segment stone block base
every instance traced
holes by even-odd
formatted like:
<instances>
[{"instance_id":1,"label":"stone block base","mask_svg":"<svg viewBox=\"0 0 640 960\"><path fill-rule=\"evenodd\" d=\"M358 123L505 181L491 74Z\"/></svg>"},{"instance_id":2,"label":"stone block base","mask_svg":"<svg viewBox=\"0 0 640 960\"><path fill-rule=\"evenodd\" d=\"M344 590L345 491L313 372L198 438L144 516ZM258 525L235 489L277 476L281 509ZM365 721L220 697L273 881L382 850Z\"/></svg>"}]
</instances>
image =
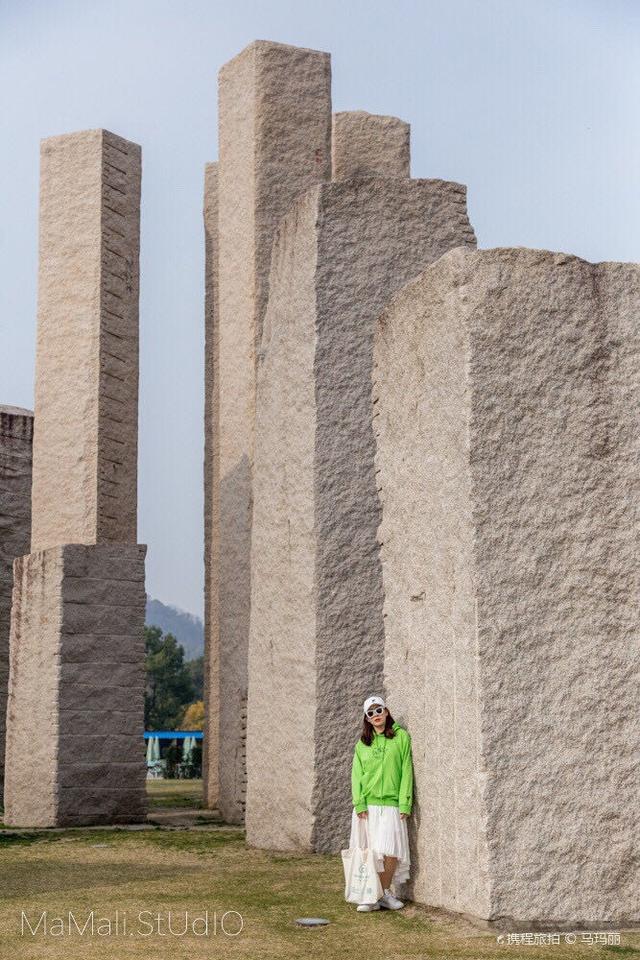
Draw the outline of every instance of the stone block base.
<instances>
[{"instance_id":1,"label":"stone block base","mask_svg":"<svg viewBox=\"0 0 640 960\"><path fill-rule=\"evenodd\" d=\"M146 546L133 544L71 545L43 550L15 559L10 644L10 659L4 801L4 822L11 826L62 826L143 821L146 815L144 721L144 641L145 594L144 573Z\"/></svg>"}]
</instances>

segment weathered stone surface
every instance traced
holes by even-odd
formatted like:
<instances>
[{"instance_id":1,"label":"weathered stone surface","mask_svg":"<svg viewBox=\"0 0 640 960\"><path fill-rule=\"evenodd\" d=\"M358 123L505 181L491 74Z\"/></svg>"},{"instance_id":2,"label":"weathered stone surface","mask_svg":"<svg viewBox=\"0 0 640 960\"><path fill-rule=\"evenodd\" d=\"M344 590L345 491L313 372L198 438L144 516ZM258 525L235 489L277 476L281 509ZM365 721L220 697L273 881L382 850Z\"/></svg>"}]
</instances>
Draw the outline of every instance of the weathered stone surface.
<instances>
[{"instance_id":1,"label":"weathered stone surface","mask_svg":"<svg viewBox=\"0 0 640 960\"><path fill-rule=\"evenodd\" d=\"M476 243L466 213L464 186L441 181L374 178L327 183L307 191L286 215L275 243L258 381L255 457L247 751L248 785L246 826L249 843L264 847L339 850L348 834L351 811L350 767L363 698L382 682L383 654L382 585L376 538L379 514L373 463L374 447L370 389L374 321L391 294L452 246ZM275 723L279 731L294 731L283 750L283 735L266 735Z\"/></svg>"},{"instance_id":2,"label":"weathered stone surface","mask_svg":"<svg viewBox=\"0 0 640 960\"><path fill-rule=\"evenodd\" d=\"M144 683L144 574L145 546L122 544L117 547L126 565L138 568L132 580L105 583L112 603L103 603L100 575L105 563L114 557L115 545L73 545L50 548L15 559L14 575L4 803L6 824L17 826L45 826L142 820L145 815ZM86 633L77 633L79 612ZM85 572L80 579L77 574L80 564ZM96 750L95 736L104 744Z\"/></svg>"},{"instance_id":3,"label":"weathered stone surface","mask_svg":"<svg viewBox=\"0 0 640 960\"><path fill-rule=\"evenodd\" d=\"M203 214L205 241L205 311L204 490L204 692L205 714L203 764L203 782L206 805L214 809L219 803L219 717L220 707L219 684L219 618L218 614L220 557L219 448L219 334L218 309L218 163L208 163L205 167Z\"/></svg>"},{"instance_id":4,"label":"weathered stone surface","mask_svg":"<svg viewBox=\"0 0 640 960\"><path fill-rule=\"evenodd\" d=\"M219 623L209 631L209 637L219 637L219 723L224 732L218 756L208 756L209 783L214 765L218 765L219 789L217 805L228 822L240 822L244 816L245 776L244 755L250 591L250 556L256 353L267 302L271 249L275 230L295 197L309 186L330 177L330 140L331 126L330 63L329 54L258 40L221 68L219 86L219 256L219 422L218 449L219 491L212 495L219 512L219 554L220 560L218 605L211 608Z\"/></svg>"},{"instance_id":5,"label":"weathered stone surface","mask_svg":"<svg viewBox=\"0 0 640 960\"><path fill-rule=\"evenodd\" d=\"M410 125L396 117L372 114L365 111L350 111L333 114L332 143L332 179L340 180L377 176L406 178L410 177Z\"/></svg>"},{"instance_id":6,"label":"weathered stone surface","mask_svg":"<svg viewBox=\"0 0 640 960\"><path fill-rule=\"evenodd\" d=\"M13 583L13 559L28 552L31 533L31 487L32 463L33 412L25 409L0 404L0 791L4 776L5 731L8 676L11 598Z\"/></svg>"},{"instance_id":7,"label":"weathered stone surface","mask_svg":"<svg viewBox=\"0 0 640 960\"><path fill-rule=\"evenodd\" d=\"M105 130L97 129L48 138L41 142L38 316L36 363L32 552L63 543L136 542L137 508L138 295L139 275L139 222L141 159L140 147Z\"/></svg>"},{"instance_id":8,"label":"weathered stone surface","mask_svg":"<svg viewBox=\"0 0 640 960\"><path fill-rule=\"evenodd\" d=\"M640 266L615 263L591 264L567 255L524 249L449 252L397 295L377 322L375 350L376 468L384 507L379 531L385 595L385 685L390 709L413 733L417 804L412 828L413 895L417 900L493 920L624 923L640 920L639 838L640 724L637 702L640 679L637 628L640 611L640 555L637 504L640 481L639 397Z\"/></svg>"}]
</instances>

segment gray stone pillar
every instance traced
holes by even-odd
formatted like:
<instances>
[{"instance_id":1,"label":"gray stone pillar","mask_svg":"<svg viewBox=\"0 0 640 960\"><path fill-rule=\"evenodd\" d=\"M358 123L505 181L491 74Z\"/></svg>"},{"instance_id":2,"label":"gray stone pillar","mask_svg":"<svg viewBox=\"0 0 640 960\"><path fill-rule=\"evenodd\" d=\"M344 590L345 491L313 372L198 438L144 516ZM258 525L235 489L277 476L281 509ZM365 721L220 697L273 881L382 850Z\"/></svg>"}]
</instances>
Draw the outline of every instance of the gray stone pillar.
<instances>
[{"instance_id":1,"label":"gray stone pillar","mask_svg":"<svg viewBox=\"0 0 640 960\"><path fill-rule=\"evenodd\" d=\"M204 445L204 556L205 576L204 605L205 652L204 667L204 691L205 717L203 763L203 778L207 806L216 807L219 801L219 714L220 710L219 679L219 638L218 629L220 521L219 494L219 368L218 276L218 163L206 163L205 170L203 213L205 241L205 394L204 417L205 440Z\"/></svg>"},{"instance_id":2,"label":"gray stone pillar","mask_svg":"<svg viewBox=\"0 0 640 960\"><path fill-rule=\"evenodd\" d=\"M219 85L219 272L219 496L219 513L220 547L219 596L217 608L218 625L211 628L206 643L219 636L220 725L224 732L218 756L208 755L209 778L215 763L219 771L219 807L227 822L240 822L244 815L246 774L245 747L249 613L253 439L254 433L256 346L260 341L266 304L272 242L276 227L296 196L311 184L330 178L330 134L331 130L330 61L326 53L257 40L221 69ZM204 747L215 750L215 741Z\"/></svg>"},{"instance_id":3,"label":"gray stone pillar","mask_svg":"<svg viewBox=\"0 0 640 960\"><path fill-rule=\"evenodd\" d=\"M6 708L8 684L11 599L13 580L13 559L28 552L31 532L31 488L32 464L33 413L25 409L9 406L0 406L0 655L0 791L3 785L4 775Z\"/></svg>"},{"instance_id":4,"label":"gray stone pillar","mask_svg":"<svg viewBox=\"0 0 640 960\"><path fill-rule=\"evenodd\" d=\"M31 553L15 561L11 621L9 694L5 772L5 822L17 826L107 822L142 819L145 801L144 716L144 546L136 545L140 147L104 130L91 130L43 140L41 154L39 275L33 467Z\"/></svg>"},{"instance_id":5,"label":"gray stone pillar","mask_svg":"<svg viewBox=\"0 0 640 960\"><path fill-rule=\"evenodd\" d=\"M332 132L332 179L339 180L376 176L407 178L410 176L410 125L396 117L371 114L365 111L349 111L334 114Z\"/></svg>"},{"instance_id":6,"label":"gray stone pillar","mask_svg":"<svg viewBox=\"0 0 640 960\"><path fill-rule=\"evenodd\" d=\"M35 552L16 560L11 647L12 682L8 701L7 766L4 821L11 826L72 826L78 824L132 822L146 819L144 721L144 638L141 628L145 607L144 566L145 545L106 545L66 545Z\"/></svg>"},{"instance_id":7,"label":"gray stone pillar","mask_svg":"<svg viewBox=\"0 0 640 960\"><path fill-rule=\"evenodd\" d=\"M416 900L494 921L623 924L640 920L639 838L640 722L636 700L640 682L637 624L640 617L640 561L637 492L640 487L640 439L637 431L640 267L630 264L595 264L538 249L451 251L398 294L379 319L375 343L376 468L383 506L380 532L386 618L385 683L390 708L413 734L417 802L412 825L413 895Z\"/></svg>"},{"instance_id":8,"label":"gray stone pillar","mask_svg":"<svg viewBox=\"0 0 640 960\"><path fill-rule=\"evenodd\" d=\"M249 674L247 839L256 846L336 851L347 842L351 812L350 767L365 695L381 687L383 676L383 593L376 535L379 520L371 402L372 339L375 319L391 294L452 246L476 244L466 213L465 187L442 181L372 178L328 183L307 191L286 215L275 243L258 381L255 453Z\"/></svg>"}]
</instances>

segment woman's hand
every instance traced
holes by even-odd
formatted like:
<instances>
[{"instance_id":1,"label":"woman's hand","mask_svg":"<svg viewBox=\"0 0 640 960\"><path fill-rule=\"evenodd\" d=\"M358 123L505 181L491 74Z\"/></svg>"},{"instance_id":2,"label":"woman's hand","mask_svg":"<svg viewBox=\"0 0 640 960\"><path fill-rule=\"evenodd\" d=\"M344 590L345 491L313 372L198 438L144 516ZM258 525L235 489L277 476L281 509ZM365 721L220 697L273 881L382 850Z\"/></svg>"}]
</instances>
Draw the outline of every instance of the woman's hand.
<instances>
[{"instance_id":1,"label":"woman's hand","mask_svg":"<svg viewBox=\"0 0 640 960\"><path fill-rule=\"evenodd\" d=\"M403 820L407 818L408 814L404 813L400 813L400 819Z\"/></svg>"},{"instance_id":2,"label":"woman's hand","mask_svg":"<svg viewBox=\"0 0 640 960\"><path fill-rule=\"evenodd\" d=\"M366 819L368 816L368 811L366 810L357 814L357 816L361 819Z\"/></svg>"}]
</instances>

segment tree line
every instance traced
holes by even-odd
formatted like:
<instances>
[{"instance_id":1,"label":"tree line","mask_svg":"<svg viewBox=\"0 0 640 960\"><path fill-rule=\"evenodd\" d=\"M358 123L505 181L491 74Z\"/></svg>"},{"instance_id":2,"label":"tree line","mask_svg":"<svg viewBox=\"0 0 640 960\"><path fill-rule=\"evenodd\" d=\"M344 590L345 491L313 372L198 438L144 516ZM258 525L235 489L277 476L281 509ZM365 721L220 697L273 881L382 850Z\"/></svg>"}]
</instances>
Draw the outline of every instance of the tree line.
<instances>
[{"instance_id":1,"label":"tree line","mask_svg":"<svg viewBox=\"0 0 640 960\"><path fill-rule=\"evenodd\" d=\"M145 701L145 730L202 729L204 717L204 656L185 662L183 648L172 633L164 634L159 627L145 625L145 654L146 676Z\"/></svg>"}]
</instances>

